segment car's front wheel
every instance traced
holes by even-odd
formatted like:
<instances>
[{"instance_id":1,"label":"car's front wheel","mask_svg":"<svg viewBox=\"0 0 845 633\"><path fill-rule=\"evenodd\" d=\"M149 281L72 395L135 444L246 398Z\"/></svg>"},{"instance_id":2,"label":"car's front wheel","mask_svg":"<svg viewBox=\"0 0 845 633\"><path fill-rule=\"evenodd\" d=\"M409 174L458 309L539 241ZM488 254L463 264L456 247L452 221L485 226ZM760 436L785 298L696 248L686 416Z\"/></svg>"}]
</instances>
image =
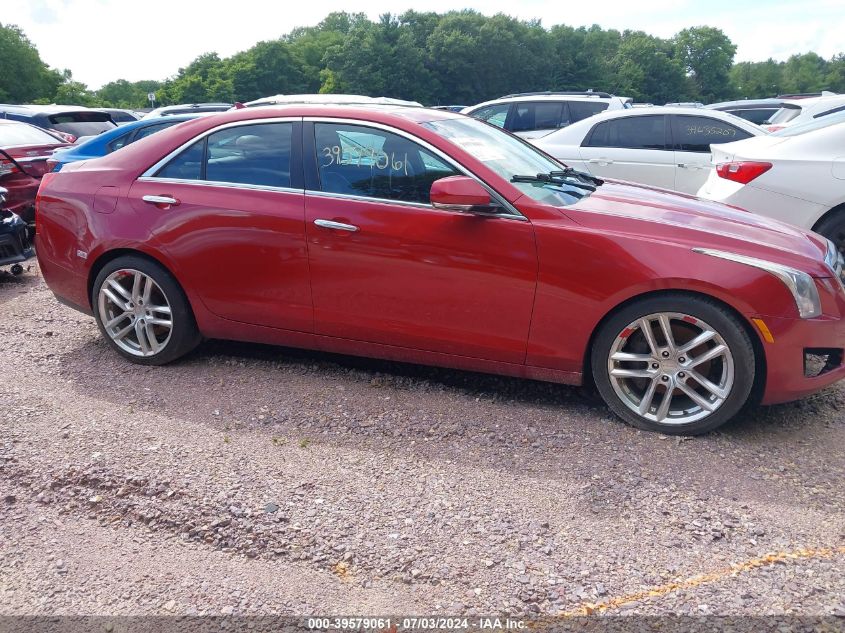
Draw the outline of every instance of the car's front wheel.
<instances>
[{"instance_id":1,"label":"car's front wheel","mask_svg":"<svg viewBox=\"0 0 845 633\"><path fill-rule=\"evenodd\" d=\"M92 289L92 304L99 329L111 346L124 357L137 364L158 365L170 362L192 350L201 339L189 304L181 288L169 272L157 263L138 256L126 256L107 263L97 276Z\"/></svg>"},{"instance_id":2,"label":"car's front wheel","mask_svg":"<svg viewBox=\"0 0 845 633\"><path fill-rule=\"evenodd\" d=\"M610 408L625 421L640 428L669 434L692 435L707 432L727 422L745 405L751 395L755 378L755 350L745 329L732 313L717 303L702 297L678 294L651 297L629 304L610 317L597 332L591 356L592 372L597 389Z\"/></svg>"}]
</instances>

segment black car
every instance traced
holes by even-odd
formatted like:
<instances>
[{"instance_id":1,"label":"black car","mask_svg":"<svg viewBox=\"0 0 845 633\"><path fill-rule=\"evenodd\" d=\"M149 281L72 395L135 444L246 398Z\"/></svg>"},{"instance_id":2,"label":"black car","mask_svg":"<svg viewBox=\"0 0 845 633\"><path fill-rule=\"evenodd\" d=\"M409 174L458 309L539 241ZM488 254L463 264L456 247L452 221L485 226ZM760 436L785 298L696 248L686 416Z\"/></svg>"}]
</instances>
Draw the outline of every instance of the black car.
<instances>
[{"instance_id":1,"label":"black car","mask_svg":"<svg viewBox=\"0 0 845 633\"><path fill-rule=\"evenodd\" d=\"M15 275L21 274L24 270L21 263L33 257L35 252L32 246L31 235L28 225L16 214L3 208L7 189L0 187L0 266L11 266L11 272Z\"/></svg>"},{"instance_id":2,"label":"black car","mask_svg":"<svg viewBox=\"0 0 845 633\"><path fill-rule=\"evenodd\" d=\"M0 118L24 122L45 129L65 141L72 143L82 136L95 136L107 130L113 129L116 125L108 112L77 106L47 105L12 105L0 104Z\"/></svg>"}]
</instances>

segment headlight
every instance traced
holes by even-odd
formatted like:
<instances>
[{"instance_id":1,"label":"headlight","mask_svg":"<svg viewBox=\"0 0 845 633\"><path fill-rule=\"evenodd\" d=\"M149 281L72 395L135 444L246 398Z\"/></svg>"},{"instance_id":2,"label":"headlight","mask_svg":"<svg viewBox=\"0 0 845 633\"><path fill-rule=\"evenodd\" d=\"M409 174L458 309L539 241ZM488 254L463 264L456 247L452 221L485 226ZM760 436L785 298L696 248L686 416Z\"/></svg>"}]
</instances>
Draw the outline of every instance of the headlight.
<instances>
[{"instance_id":1,"label":"headlight","mask_svg":"<svg viewBox=\"0 0 845 633\"><path fill-rule=\"evenodd\" d=\"M804 319L814 318L821 314L821 304L819 294L814 279L807 273L776 263L734 253L702 248L693 248L694 252L724 259L751 266L764 270L779 278L793 295L800 317Z\"/></svg>"},{"instance_id":2,"label":"headlight","mask_svg":"<svg viewBox=\"0 0 845 633\"><path fill-rule=\"evenodd\" d=\"M833 274L839 281L844 291L845 289L845 259L834 243L828 239L827 242L827 252L825 258L825 264L829 267Z\"/></svg>"}]
</instances>

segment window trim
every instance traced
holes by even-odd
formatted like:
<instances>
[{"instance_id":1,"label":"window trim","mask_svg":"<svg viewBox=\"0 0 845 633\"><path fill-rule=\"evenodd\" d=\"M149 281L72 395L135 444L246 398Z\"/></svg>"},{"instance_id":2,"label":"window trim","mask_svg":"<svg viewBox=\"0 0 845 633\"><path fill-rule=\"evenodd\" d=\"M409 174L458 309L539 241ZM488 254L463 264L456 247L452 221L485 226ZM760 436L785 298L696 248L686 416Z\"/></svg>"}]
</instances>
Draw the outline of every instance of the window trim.
<instances>
[{"instance_id":1,"label":"window trim","mask_svg":"<svg viewBox=\"0 0 845 633\"><path fill-rule=\"evenodd\" d=\"M488 217L528 221L528 218L523 215L491 186L447 154L421 138L403 130L388 125L361 119L348 119L337 117L305 116L303 120L303 165L307 162L305 184L306 194L322 197L374 202L434 210L442 213L447 212L430 204L331 192L324 192L320 188L315 137L314 123L331 123L372 128L398 135L426 149L461 174L470 177L480 184L505 211L505 213L489 214L477 213ZM306 158L307 153L310 157Z\"/></svg>"},{"instance_id":2,"label":"window trim","mask_svg":"<svg viewBox=\"0 0 845 633\"><path fill-rule=\"evenodd\" d=\"M193 137L170 152L143 172L136 179L137 181L152 182L163 182L175 184L191 184L283 192L292 192L301 193L306 189L301 170L297 174L294 170L296 159L299 158L299 167L303 168L302 145L302 117L273 117L229 122L209 129ZM257 185L246 183L234 183L222 181L209 181L204 179L207 159L208 136L228 128L271 123L293 123L291 146L291 187L278 187L267 185ZM201 179L185 179L158 177L154 174L181 153L199 141L203 141L203 160L201 168ZM292 186L297 181L301 186Z\"/></svg>"},{"instance_id":3,"label":"window trim","mask_svg":"<svg viewBox=\"0 0 845 633\"><path fill-rule=\"evenodd\" d=\"M583 139L581 143L580 147L594 149L610 149L640 151L674 151L674 145L671 132L671 121L667 121L668 115L664 113L660 114L650 113L649 114L620 116L615 117L602 121L597 121ZM662 117L664 121L664 144L662 149L635 147L624 147L604 145L600 146L594 146L590 144L597 129L600 125L607 124L620 120L650 117Z\"/></svg>"}]
</instances>

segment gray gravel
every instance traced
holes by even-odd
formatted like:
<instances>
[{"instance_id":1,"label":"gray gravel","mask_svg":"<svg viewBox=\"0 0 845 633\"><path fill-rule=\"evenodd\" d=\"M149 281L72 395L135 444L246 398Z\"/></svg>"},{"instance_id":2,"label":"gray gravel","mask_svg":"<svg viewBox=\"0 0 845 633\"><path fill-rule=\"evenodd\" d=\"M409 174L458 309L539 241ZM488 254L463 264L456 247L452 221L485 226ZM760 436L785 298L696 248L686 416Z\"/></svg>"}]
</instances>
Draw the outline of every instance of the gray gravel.
<instances>
[{"instance_id":1,"label":"gray gravel","mask_svg":"<svg viewBox=\"0 0 845 633\"><path fill-rule=\"evenodd\" d=\"M136 367L116 357L99 337L93 320L58 304L34 270L17 279L0 272L0 614L474 614L555 614L579 609L583 604L617 600L614 612L652 614L834 614L845 609L845 391L837 387L797 404L761 409L718 432L699 438L670 438L629 428L564 386L269 347L210 341L179 363L163 368ZM618 599L775 552L804 548L841 550L717 577L696 586L637 600Z\"/></svg>"}]
</instances>

